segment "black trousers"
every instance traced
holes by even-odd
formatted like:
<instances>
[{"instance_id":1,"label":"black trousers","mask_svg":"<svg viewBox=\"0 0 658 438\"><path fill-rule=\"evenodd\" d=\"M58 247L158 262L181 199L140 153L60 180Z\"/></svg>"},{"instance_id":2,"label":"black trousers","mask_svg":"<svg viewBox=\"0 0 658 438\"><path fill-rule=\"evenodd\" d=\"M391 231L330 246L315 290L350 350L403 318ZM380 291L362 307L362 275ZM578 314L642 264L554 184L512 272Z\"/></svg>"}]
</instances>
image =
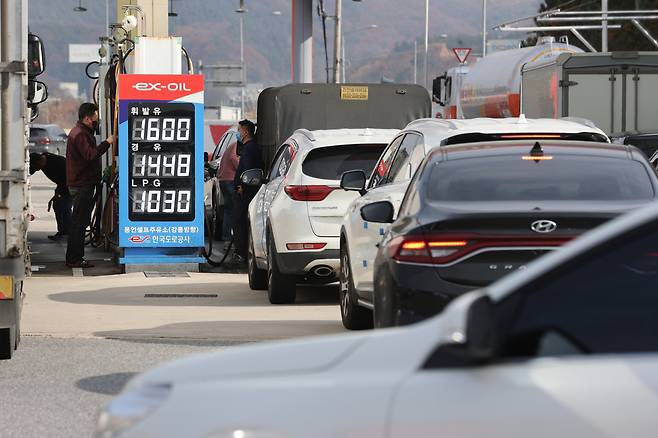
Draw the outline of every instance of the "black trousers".
<instances>
[{"instance_id":1,"label":"black trousers","mask_svg":"<svg viewBox=\"0 0 658 438\"><path fill-rule=\"evenodd\" d=\"M57 225L57 230L58 234L68 234L70 227L72 215L72 199L68 189L61 189L58 187L55 192L55 197L53 201L53 209L55 214Z\"/></svg>"},{"instance_id":2,"label":"black trousers","mask_svg":"<svg viewBox=\"0 0 658 438\"><path fill-rule=\"evenodd\" d=\"M71 223L69 231L66 259L66 263L76 263L81 261L84 257L84 248L85 232L90 222L94 203L95 186L83 186L79 187L69 187L73 205L73 210Z\"/></svg>"},{"instance_id":3,"label":"black trousers","mask_svg":"<svg viewBox=\"0 0 658 438\"><path fill-rule=\"evenodd\" d=\"M247 258L249 225L248 220L248 210L249 204L258 192L258 187L247 187L243 186L243 193L238 195L237 190L234 195L233 216L233 222L234 244L236 254L244 258Z\"/></svg>"}]
</instances>

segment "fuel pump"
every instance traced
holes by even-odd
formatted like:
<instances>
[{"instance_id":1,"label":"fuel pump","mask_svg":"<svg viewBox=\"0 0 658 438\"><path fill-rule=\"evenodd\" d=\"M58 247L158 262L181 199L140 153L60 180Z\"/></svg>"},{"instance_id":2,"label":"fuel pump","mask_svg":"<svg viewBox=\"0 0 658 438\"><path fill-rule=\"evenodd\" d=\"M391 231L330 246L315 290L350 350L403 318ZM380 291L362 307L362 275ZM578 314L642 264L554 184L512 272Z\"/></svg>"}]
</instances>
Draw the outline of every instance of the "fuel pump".
<instances>
[{"instance_id":1,"label":"fuel pump","mask_svg":"<svg viewBox=\"0 0 658 438\"><path fill-rule=\"evenodd\" d=\"M139 1L132 5L120 0L117 7L124 12L123 21L110 26L110 35L101 39L98 83L94 90L94 97L100 108L103 134L117 134L119 139L116 149L104 158L106 184L99 210L100 236L91 237L92 244L104 240L107 247L114 247L119 254L118 259L127 272L150 270L198 270L198 265L206 260L201 256L204 244L203 169L203 75L194 75L192 62L182 45L181 38L167 35L166 7L161 8ZM187 60L187 75L181 74L183 54Z\"/></svg>"}]
</instances>

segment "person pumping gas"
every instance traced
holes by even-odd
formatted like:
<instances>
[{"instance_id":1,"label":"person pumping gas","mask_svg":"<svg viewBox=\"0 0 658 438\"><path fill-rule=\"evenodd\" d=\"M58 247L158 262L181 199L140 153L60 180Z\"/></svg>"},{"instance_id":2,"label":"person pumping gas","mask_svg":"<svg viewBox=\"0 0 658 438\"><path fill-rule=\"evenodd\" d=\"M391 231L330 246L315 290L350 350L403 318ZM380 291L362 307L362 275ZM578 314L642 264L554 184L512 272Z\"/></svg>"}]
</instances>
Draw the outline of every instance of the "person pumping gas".
<instances>
[{"instance_id":1,"label":"person pumping gas","mask_svg":"<svg viewBox=\"0 0 658 438\"><path fill-rule=\"evenodd\" d=\"M240 178L243 172L253 169L264 169L261 148L255 141L255 133L256 125L251 121L246 119L239 122L238 127L237 140L243 144L239 162L234 179L235 192L234 199L233 224L235 251L235 262L242 265L246 264L248 240L248 206L257 193L259 188L242 184Z\"/></svg>"}]
</instances>

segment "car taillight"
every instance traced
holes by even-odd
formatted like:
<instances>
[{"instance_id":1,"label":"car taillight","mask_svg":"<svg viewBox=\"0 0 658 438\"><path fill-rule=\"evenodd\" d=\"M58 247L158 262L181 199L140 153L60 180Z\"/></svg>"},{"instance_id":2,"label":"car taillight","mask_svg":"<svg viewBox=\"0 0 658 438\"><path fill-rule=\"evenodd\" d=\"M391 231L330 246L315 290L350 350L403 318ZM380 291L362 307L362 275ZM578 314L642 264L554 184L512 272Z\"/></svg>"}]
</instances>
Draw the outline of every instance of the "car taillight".
<instances>
[{"instance_id":1,"label":"car taillight","mask_svg":"<svg viewBox=\"0 0 658 438\"><path fill-rule=\"evenodd\" d=\"M499 136L502 139L558 139L562 138L562 134L504 134Z\"/></svg>"},{"instance_id":2,"label":"car taillight","mask_svg":"<svg viewBox=\"0 0 658 438\"><path fill-rule=\"evenodd\" d=\"M400 261L423 263L441 263L441 260L458 252L462 249L467 246L469 242L465 240L449 239L442 239L426 238L422 236L407 236L394 238L388 245L389 255L394 259Z\"/></svg>"},{"instance_id":3,"label":"car taillight","mask_svg":"<svg viewBox=\"0 0 658 438\"><path fill-rule=\"evenodd\" d=\"M323 249L326 245L326 243L287 243L286 246L288 250L318 250Z\"/></svg>"},{"instance_id":4,"label":"car taillight","mask_svg":"<svg viewBox=\"0 0 658 438\"><path fill-rule=\"evenodd\" d=\"M528 247L555 247L560 246L573 238L569 236L563 237L556 236L544 238L532 238L517 236L491 236L471 234L469 235L456 235L400 236L393 239L387 245L388 255L395 260L403 262L437 264L444 264L454 261L482 248L509 247L519 248Z\"/></svg>"},{"instance_id":5,"label":"car taillight","mask_svg":"<svg viewBox=\"0 0 658 438\"><path fill-rule=\"evenodd\" d=\"M38 144L45 145L50 144L51 142L50 138L46 137L44 137L39 140Z\"/></svg>"},{"instance_id":6,"label":"car taillight","mask_svg":"<svg viewBox=\"0 0 658 438\"><path fill-rule=\"evenodd\" d=\"M284 189L285 193L292 199L298 201L323 201L335 188L324 185L287 185Z\"/></svg>"}]
</instances>

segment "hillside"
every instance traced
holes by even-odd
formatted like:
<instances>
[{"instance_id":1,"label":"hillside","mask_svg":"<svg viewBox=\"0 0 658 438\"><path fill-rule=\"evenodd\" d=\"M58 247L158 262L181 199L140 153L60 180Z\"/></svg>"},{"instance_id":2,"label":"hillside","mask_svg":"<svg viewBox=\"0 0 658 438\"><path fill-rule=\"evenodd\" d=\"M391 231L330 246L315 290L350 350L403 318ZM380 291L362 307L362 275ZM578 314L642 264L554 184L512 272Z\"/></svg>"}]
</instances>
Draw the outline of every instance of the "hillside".
<instances>
[{"instance_id":1,"label":"hillside","mask_svg":"<svg viewBox=\"0 0 658 438\"><path fill-rule=\"evenodd\" d=\"M413 40L418 39L418 57L419 79L422 66L424 23L424 0L367 0L360 2L344 1L344 25L348 78L353 81L377 82L384 78L410 82L413 78ZM78 82L83 90L89 87L89 82L84 75L83 64L68 64L68 43L96 43L100 34L104 32L105 13L104 2L97 0L81 0L89 11L83 13L73 12L76 0L29 0L29 22L31 30L43 38L47 51L47 73L43 78L55 88L58 81ZM264 1L246 0L249 11L245 16L245 56L247 63L249 81L267 85L287 82L290 78L290 0L270 0ZM239 59L239 36L238 15L234 11L238 0L173 0L173 8L180 16L170 19L171 32L183 37L184 44L195 61L202 59L206 64ZM430 19L430 35L433 41L430 59L430 77L453 62L452 54L445 48L469 43L475 47L480 42L481 0L431 0ZM537 8L540 0L489 0L489 21L492 25L514 17L532 14ZM324 81L326 74L321 21L316 15L314 26L315 41L314 54L315 81ZM333 22L328 20L329 57L332 58ZM328 14L334 13L334 0L324 0ZM367 31L361 30L372 23L378 27ZM442 34L447 34L447 41L439 40ZM115 21L113 8L110 21ZM280 10L280 15L271 14Z\"/></svg>"}]
</instances>

